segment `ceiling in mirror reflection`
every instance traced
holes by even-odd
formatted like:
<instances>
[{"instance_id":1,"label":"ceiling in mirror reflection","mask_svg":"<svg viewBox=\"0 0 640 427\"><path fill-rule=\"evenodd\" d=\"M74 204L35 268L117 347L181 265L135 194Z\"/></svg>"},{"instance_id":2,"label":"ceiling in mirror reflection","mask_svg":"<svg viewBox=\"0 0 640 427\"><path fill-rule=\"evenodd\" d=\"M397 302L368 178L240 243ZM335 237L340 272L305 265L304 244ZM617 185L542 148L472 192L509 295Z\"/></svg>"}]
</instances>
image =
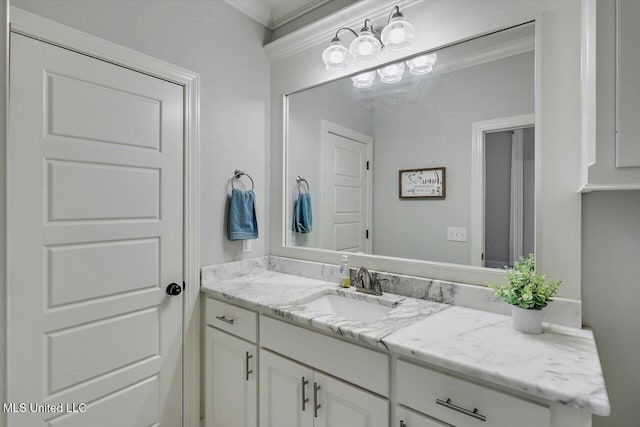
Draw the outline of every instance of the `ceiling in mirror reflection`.
<instances>
[{"instance_id":1,"label":"ceiling in mirror reflection","mask_svg":"<svg viewBox=\"0 0 640 427\"><path fill-rule=\"evenodd\" d=\"M410 73L409 58L390 65L406 69L396 83L384 83L375 69L373 82L367 82L371 75L354 82L350 76L288 96L286 182L285 189L287 234L286 241L288 245L356 252L467 265L486 265L472 258L472 220L471 216L472 184L472 127L474 123L534 113L534 28L531 23L431 52L425 64L431 69L420 75ZM533 224L518 226L511 217L529 215L534 202L511 192L513 188L529 188L521 176L511 177L511 172L521 170L526 150L514 150L511 142L499 156L504 159L501 187L510 188L498 203L495 188L482 188L491 195L490 208L482 212L483 233L520 233L531 236ZM447 168L446 198L439 200L408 200L399 198L399 170ZM530 249L521 236L487 236L486 242L499 241L522 247L512 252L526 254ZM299 203L304 203L313 223L310 232L296 232L300 214ZM296 183L296 176L305 177L310 182L311 193ZM483 168L497 164L498 160L481 158ZM507 218L508 226L495 227L496 217ZM484 229L485 215L491 215L491 228ZM500 261L493 260L488 266L500 266Z\"/></svg>"}]
</instances>

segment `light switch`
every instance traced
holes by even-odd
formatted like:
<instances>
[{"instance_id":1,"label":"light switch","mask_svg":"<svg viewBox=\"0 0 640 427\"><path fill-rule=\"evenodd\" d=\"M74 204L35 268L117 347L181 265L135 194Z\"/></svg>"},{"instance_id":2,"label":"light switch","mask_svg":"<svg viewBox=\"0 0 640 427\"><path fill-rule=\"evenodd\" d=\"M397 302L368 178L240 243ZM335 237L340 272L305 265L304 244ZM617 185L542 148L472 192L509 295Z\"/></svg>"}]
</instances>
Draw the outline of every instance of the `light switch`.
<instances>
[{"instance_id":1,"label":"light switch","mask_svg":"<svg viewBox=\"0 0 640 427\"><path fill-rule=\"evenodd\" d=\"M252 240L242 240L242 252L244 253L248 253L252 252Z\"/></svg>"},{"instance_id":2,"label":"light switch","mask_svg":"<svg viewBox=\"0 0 640 427\"><path fill-rule=\"evenodd\" d=\"M447 240L451 241L466 242L467 240L467 231L466 227L448 227L447 230Z\"/></svg>"}]
</instances>

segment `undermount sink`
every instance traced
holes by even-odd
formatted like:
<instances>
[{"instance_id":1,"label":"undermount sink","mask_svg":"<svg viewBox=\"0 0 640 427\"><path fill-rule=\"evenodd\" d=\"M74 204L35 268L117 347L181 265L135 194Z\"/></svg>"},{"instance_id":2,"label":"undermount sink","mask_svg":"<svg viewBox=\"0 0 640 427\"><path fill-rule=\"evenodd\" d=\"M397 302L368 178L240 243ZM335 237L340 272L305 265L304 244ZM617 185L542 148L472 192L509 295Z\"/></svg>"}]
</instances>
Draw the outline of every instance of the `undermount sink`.
<instances>
[{"instance_id":1,"label":"undermount sink","mask_svg":"<svg viewBox=\"0 0 640 427\"><path fill-rule=\"evenodd\" d=\"M378 302L372 302L350 298L332 294L326 294L303 304L308 309L317 312L331 314L363 322L372 322L378 320L395 308L395 306L384 305Z\"/></svg>"}]
</instances>

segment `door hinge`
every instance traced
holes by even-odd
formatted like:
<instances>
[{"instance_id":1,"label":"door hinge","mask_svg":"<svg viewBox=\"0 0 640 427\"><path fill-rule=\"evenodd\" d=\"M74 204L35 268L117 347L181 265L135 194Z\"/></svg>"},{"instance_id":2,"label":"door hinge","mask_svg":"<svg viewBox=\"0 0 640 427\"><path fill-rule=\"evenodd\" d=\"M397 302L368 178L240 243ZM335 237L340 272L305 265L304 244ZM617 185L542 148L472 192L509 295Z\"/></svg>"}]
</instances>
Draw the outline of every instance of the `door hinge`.
<instances>
[{"instance_id":1,"label":"door hinge","mask_svg":"<svg viewBox=\"0 0 640 427\"><path fill-rule=\"evenodd\" d=\"M365 232L365 235L366 239L369 239L369 232L368 228Z\"/></svg>"},{"instance_id":2,"label":"door hinge","mask_svg":"<svg viewBox=\"0 0 640 427\"><path fill-rule=\"evenodd\" d=\"M481 260L484 260L484 253L482 253L481 256Z\"/></svg>"},{"instance_id":3,"label":"door hinge","mask_svg":"<svg viewBox=\"0 0 640 427\"><path fill-rule=\"evenodd\" d=\"M182 285L183 291L186 289L186 285L184 280Z\"/></svg>"},{"instance_id":4,"label":"door hinge","mask_svg":"<svg viewBox=\"0 0 640 427\"><path fill-rule=\"evenodd\" d=\"M370 161L366 161L366 170L369 170L370 168Z\"/></svg>"}]
</instances>

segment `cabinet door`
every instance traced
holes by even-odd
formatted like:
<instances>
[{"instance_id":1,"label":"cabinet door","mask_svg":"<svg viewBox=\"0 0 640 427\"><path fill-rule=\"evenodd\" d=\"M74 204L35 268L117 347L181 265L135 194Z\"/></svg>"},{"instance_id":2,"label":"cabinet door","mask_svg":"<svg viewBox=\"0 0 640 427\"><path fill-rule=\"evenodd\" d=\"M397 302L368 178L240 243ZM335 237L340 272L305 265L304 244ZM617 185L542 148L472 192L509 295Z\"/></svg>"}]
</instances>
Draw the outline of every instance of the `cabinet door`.
<instances>
[{"instance_id":1,"label":"cabinet door","mask_svg":"<svg viewBox=\"0 0 640 427\"><path fill-rule=\"evenodd\" d=\"M211 327L207 327L206 333L205 356L205 419L207 427L257 427L257 375L256 346Z\"/></svg>"},{"instance_id":2,"label":"cabinet door","mask_svg":"<svg viewBox=\"0 0 640 427\"><path fill-rule=\"evenodd\" d=\"M400 406L398 406L396 410L396 419L394 424L391 425L394 427L445 427L450 425L443 423L419 413Z\"/></svg>"},{"instance_id":3,"label":"cabinet door","mask_svg":"<svg viewBox=\"0 0 640 427\"><path fill-rule=\"evenodd\" d=\"M387 427L389 423L389 401L385 399L317 372L314 373L314 383L312 389L313 394L312 404L316 405L314 427ZM313 390L319 387L318 391Z\"/></svg>"},{"instance_id":4,"label":"cabinet door","mask_svg":"<svg viewBox=\"0 0 640 427\"><path fill-rule=\"evenodd\" d=\"M313 427L313 370L262 349L260 349L260 427Z\"/></svg>"}]
</instances>

